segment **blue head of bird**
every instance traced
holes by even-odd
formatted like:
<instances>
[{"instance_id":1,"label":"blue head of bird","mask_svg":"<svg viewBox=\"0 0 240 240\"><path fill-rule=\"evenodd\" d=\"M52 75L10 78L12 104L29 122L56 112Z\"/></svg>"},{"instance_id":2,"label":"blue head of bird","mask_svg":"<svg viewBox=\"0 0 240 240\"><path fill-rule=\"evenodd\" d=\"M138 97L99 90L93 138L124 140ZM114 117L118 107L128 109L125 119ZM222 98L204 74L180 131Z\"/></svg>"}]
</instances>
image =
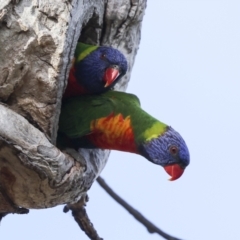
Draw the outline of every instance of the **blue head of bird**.
<instances>
[{"instance_id":1,"label":"blue head of bird","mask_svg":"<svg viewBox=\"0 0 240 240\"><path fill-rule=\"evenodd\" d=\"M162 166L165 170L171 177L169 180L175 180L179 178L183 173L185 169L190 163L190 156L188 148L185 142L179 133L172 128L171 127L167 127L166 131L162 134L157 137L158 138L153 138L149 141L143 143L140 149L142 155L155 164Z\"/></svg>"},{"instance_id":2,"label":"blue head of bird","mask_svg":"<svg viewBox=\"0 0 240 240\"><path fill-rule=\"evenodd\" d=\"M106 91L113 87L120 79L126 73L128 65L125 56L118 50L114 48L110 47L101 46L96 49L75 65L76 71L76 78L79 83L88 91L92 93L98 93Z\"/></svg>"}]
</instances>

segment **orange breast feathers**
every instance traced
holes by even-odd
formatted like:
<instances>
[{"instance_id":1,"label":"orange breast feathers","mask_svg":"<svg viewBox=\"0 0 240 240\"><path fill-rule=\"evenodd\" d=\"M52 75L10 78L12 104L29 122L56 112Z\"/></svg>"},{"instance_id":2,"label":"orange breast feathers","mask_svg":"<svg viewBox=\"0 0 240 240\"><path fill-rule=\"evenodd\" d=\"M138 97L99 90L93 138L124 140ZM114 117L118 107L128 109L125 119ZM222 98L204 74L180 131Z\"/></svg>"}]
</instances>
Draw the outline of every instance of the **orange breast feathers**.
<instances>
[{"instance_id":1,"label":"orange breast feathers","mask_svg":"<svg viewBox=\"0 0 240 240\"><path fill-rule=\"evenodd\" d=\"M88 138L96 147L104 149L118 150L127 152L138 153L134 138L134 134L131 125L131 120L129 115L125 118L120 114L117 115L111 114L109 116L97 119L91 122L91 129L92 133L88 135Z\"/></svg>"}]
</instances>

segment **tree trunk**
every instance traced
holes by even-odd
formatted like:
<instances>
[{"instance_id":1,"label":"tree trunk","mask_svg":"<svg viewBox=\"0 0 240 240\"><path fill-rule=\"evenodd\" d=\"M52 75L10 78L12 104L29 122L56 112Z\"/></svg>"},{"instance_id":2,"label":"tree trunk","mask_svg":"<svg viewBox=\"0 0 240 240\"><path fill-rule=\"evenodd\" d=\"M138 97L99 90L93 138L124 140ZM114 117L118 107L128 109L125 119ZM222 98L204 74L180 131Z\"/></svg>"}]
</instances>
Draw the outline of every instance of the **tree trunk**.
<instances>
[{"instance_id":1,"label":"tree trunk","mask_svg":"<svg viewBox=\"0 0 240 240\"><path fill-rule=\"evenodd\" d=\"M0 5L0 97L1 101L0 108L0 212L19 212L19 207L28 208L46 208L55 206L60 204L77 202L90 187L105 165L109 155L109 151L79 149L80 155L63 153L54 146L57 133L58 121L61 105L61 98L67 83L68 75L75 48L80 35L80 41L95 45L109 45L119 49L127 58L129 66L127 73L116 87L116 89L125 90L128 83L140 40L141 25L146 5L146 0L110 0L106 1L100 0L58 0L54 1L48 0L1 0ZM86 171L82 163L82 157L87 162Z\"/></svg>"}]
</instances>

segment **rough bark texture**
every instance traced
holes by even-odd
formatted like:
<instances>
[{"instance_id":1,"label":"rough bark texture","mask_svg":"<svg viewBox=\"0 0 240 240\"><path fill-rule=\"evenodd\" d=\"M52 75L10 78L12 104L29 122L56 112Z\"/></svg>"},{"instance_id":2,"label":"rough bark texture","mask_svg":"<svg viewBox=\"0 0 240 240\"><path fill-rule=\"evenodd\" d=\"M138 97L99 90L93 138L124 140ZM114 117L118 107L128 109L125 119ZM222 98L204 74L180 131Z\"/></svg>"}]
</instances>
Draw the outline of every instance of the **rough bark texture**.
<instances>
[{"instance_id":1,"label":"rough bark texture","mask_svg":"<svg viewBox=\"0 0 240 240\"><path fill-rule=\"evenodd\" d=\"M17 212L17 207L34 208L45 208L67 203L73 203L79 200L84 193L88 190L107 162L109 151L79 149L79 156L69 151L70 155L59 151L54 145L56 139L62 94L66 86L72 58L78 39L88 44L109 45L117 48L124 53L128 60L129 67L128 72L115 88L122 90L126 89L140 40L141 23L146 5L146 0L92 0L86 1L78 0L35 0L31 1L27 0L14 1L8 0L0 0L0 99L2 103L0 109L0 212ZM86 162L86 172L82 162L82 157Z\"/></svg>"}]
</instances>

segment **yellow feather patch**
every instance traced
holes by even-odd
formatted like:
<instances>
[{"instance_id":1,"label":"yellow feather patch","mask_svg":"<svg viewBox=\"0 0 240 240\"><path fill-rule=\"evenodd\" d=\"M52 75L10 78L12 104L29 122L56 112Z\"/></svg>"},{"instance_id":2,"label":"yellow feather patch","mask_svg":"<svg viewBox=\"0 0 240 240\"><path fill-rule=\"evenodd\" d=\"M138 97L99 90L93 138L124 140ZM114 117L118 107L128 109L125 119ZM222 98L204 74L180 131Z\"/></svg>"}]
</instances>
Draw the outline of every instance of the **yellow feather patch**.
<instances>
[{"instance_id":1,"label":"yellow feather patch","mask_svg":"<svg viewBox=\"0 0 240 240\"><path fill-rule=\"evenodd\" d=\"M150 141L152 139L156 138L160 135L161 135L166 131L167 125L163 123L159 122L157 122L155 123L143 133L144 138L148 141Z\"/></svg>"},{"instance_id":2,"label":"yellow feather patch","mask_svg":"<svg viewBox=\"0 0 240 240\"><path fill-rule=\"evenodd\" d=\"M95 46L90 46L92 47L89 47L82 52L80 54L77 59L77 62L81 61L83 59L89 54L93 51L97 49L99 47Z\"/></svg>"}]
</instances>

